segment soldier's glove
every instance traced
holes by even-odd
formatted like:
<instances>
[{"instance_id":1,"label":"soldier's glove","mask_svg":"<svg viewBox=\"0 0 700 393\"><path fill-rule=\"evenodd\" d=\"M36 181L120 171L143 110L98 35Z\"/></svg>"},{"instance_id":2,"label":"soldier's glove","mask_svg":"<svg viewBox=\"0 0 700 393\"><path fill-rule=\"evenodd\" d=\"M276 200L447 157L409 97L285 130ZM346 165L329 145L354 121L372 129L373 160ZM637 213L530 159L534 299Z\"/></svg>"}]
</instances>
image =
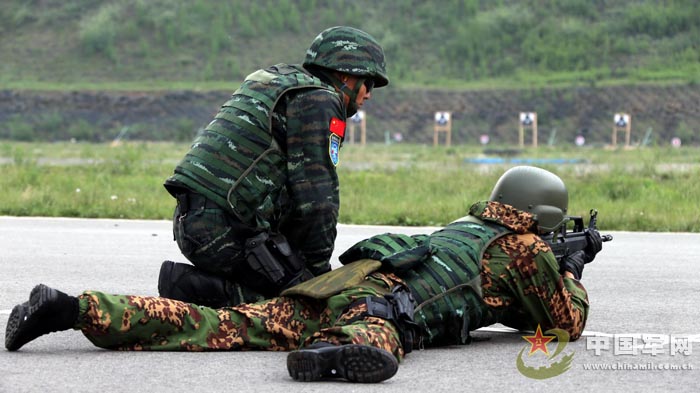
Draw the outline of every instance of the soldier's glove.
<instances>
[{"instance_id":1,"label":"soldier's glove","mask_svg":"<svg viewBox=\"0 0 700 393\"><path fill-rule=\"evenodd\" d=\"M567 271L572 273L577 280L581 279L583 270L586 263L586 255L585 251L581 250L567 256L560 261L560 273L563 274Z\"/></svg>"},{"instance_id":2,"label":"soldier's glove","mask_svg":"<svg viewBox=\"0 0 700 393\"><path fill-rule=\"evenodd\" d=\"M594 260L598 252L602 251L602 239L600 234L597 230L593 229L585 229L587 244L583 251L584 251L585 255L585 263L589 263Z\"/></svg>"}]
</instances>

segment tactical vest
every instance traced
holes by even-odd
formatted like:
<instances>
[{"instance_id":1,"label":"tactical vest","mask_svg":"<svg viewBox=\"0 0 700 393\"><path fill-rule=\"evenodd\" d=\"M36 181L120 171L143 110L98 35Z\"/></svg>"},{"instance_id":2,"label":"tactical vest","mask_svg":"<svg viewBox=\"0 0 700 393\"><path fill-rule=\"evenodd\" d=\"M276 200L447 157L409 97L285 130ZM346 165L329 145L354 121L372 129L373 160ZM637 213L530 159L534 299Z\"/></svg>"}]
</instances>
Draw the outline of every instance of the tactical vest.
<instances>
[{"instance_id":1,"label":"tactical vest","mask_svg":"<svg viewBox=\"0 0 700 393\"><path fill-rule=\"evenodd\" d=\"M195 139L190 150L176 168L174 174L165 184L181 184L205 196L235 214L242 223L257 227L266 226L268 218L273 215L280 196L287 179L286 157L272 133L272 115L278 100L286 93L294 89L317 88L335 91L332 87L317 78L289 65L279 64L264 70L258 70L247 77L241 86L221 108L215 118Z\"/></svg>"},{"instance_id":2,"label":"tactical vest","mask_svg":"<svg viewBox=\"0 0 700 393\"><path fill-rule=\"evenodd\" d=\"M379 260L384 266L394 270L397 275L404 280L410 289L416 303L414 320L422 329L423 343L427 345L467 344L470 339L469 332L481 326L482 317L488 308L482 299L480 269L484 251L493 241L513 231L505 227L491 222L483 221L473 216L466 216L427 236L423 235L411 236L396 234L378 235L357 244L340 256L340 261L346 263L354 259L367 258Z\"/></svg>"}]
</instances>

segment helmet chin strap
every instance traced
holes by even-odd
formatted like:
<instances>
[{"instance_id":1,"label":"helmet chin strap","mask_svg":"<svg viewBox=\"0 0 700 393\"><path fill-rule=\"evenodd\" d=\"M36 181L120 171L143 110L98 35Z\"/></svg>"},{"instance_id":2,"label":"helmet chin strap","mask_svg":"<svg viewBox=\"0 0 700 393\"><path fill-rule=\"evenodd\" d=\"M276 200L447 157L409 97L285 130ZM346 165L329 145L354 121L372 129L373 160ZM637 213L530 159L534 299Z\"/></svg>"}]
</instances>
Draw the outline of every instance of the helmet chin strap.
<instances>
[{"instance_id":1,"label":"helmet chin strap","mask_svg":"<svg viewBox=\"0 0 700 393\"><path fill-rule=\"evenodd\" d=\"M349 97L349 101L346 110L346 117L350 117L354 115L358 110L357 99L359 91L364 83L365 78L358 78L354 89L351 90L344 82L340 89L340 90Z\"/></svg>"},{"instance_id":2,"label":"helmet chin strap","mask_svg":"<svg viewBox=\"0 0 700 393\"><path fill-rule=\"evenodd\" d=\"M325 75L331 82L332 84L347 96L348 96L349 100L346 110L346 117L350 117L354 115L357 111L359 109L356 101L360 90L363 84L364 84L365 78L358 78L356 83L354 89L350 89L348 85L335 75L336 74L330 72L326 72Z\"/></svg>"}]
</instances>

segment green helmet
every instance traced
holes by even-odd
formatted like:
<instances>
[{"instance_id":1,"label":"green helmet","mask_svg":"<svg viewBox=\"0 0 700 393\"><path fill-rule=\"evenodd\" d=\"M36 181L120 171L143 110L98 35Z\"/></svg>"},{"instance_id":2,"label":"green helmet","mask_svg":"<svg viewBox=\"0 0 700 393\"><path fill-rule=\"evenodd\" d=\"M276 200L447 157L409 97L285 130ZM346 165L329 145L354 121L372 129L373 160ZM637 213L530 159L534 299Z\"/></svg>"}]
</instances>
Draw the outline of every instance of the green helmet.
<instances>
[{"instance_id":1,"label":"green helmet","mask_svg":"<svg viewBox=\"0 0 700 393\"><path fill-rule=\"evenodd\" d=\"M316 37L307 51L304 66L316 66L341 72L373 79L377 88L388 85L389 81L387 76L383 49L375 39L365 32L351 27L337 26L325 30Z\"/></svg>"},{"instance_id":2,"label":"green helmet","mask_svg":"<svg viewBox=\"0 0 700 393\"><path fill-rule=\"evenodd\" d=\"M568 192L564 183L557 175L540 168L528 166L518 166L510 169L501 176L491 193L490 200L508 204L520 210L534 214L541 233L553 232L568 221L567 213L568 205Z\"/></svg>"}]
</instances>

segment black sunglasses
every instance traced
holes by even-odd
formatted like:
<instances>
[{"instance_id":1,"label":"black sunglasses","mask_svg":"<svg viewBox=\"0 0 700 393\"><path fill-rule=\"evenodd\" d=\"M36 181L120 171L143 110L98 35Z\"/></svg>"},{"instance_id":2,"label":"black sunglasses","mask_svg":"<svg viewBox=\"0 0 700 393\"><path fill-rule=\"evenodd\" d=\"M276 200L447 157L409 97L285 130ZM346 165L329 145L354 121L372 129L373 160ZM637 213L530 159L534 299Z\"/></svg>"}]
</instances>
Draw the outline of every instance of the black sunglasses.
<instances>
[{"instance_id":1,"label":"black sunglasses","mask_svg":"<svg viewBox=\"0 0 700 393\"><path fill-rule=\"evenodd\" d=\"M364 83L367 93L371 93L374 87L375 83L376 82L372 79L366 79L365 78Z\"/></svg>"}]
</instances>

